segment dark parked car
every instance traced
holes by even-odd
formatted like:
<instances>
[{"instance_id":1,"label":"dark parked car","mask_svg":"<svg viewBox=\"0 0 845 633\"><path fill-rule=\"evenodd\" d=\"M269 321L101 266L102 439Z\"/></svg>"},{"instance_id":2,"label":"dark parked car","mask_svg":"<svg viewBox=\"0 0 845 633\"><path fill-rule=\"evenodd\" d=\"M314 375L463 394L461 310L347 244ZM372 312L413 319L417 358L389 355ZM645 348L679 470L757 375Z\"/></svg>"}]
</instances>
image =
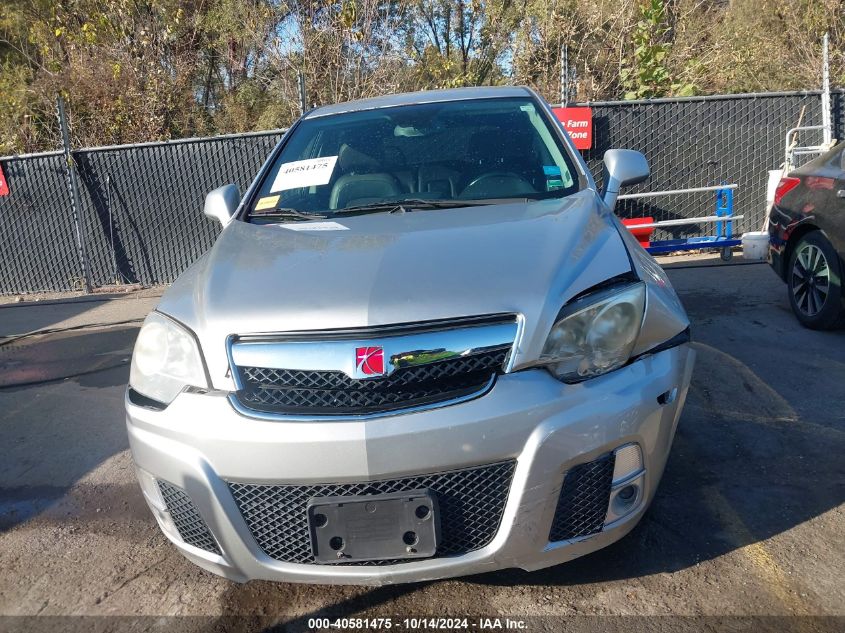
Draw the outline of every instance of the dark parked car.
<instances>
[{"instance_id":1,"label":"dark parked car","mask_svg":"<svg viewBox=\"0 0 845 633\"><path fill-rule=\"evenodd\" d=\"M845 325L845 298L842 275L845 270L845 143L841 143L829 152L790 173L781 179L776 191L769 219L770 246L768 260L772 267L787 284L792 308L801 323L811 329L833 329Z\"/></svg>"}]
</instances>

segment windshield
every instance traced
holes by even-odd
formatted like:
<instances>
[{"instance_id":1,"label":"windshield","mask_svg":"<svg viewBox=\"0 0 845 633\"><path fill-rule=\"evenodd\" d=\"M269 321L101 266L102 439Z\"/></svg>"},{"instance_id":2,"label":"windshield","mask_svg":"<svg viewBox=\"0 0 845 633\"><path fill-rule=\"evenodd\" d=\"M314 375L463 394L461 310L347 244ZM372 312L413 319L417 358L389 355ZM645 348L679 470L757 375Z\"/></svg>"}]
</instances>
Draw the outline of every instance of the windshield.
<instances>
[{"instance_id":1,"label":"windshield","mask_svg":"<svg viewBox=\"0 0 845 633\"><path fill-rule=\"evenodd\" d=\"M401 106L304 119L293 131L252 201L251 216L298 221L356 212L441 208L486 204L505 199L537 199L569 195L579 188L574 165L556 134L529 97L469 100Z\"/></svg>"}]
</instances>

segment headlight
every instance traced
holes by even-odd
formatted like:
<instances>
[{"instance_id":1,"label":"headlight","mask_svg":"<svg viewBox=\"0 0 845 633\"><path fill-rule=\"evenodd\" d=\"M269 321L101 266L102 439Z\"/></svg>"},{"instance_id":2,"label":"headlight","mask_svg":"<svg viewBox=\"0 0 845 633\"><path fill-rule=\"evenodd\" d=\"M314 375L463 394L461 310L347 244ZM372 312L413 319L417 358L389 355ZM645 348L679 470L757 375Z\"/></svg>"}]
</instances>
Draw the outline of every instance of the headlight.
<instances>
[{"instance_id":1,"label":"headlight","mask_svg":"<svg viewBox=\"0 0 845 633\"><path fill-rule=\"evenodd\" d=\"M147 397L167 405L187 386L207 388L208 384L201 356L195 340L189 332L172 320L154 311L146 318L136 341L132 359L129 384L134 390Z\"/></svg>"},{"instance_id":2,"label":"headlight","mask_svg":"<svg viewBox=\"0 0 845 633\"><path fill-rule=\"evenodd\" d=\"M565 307L550 332L541 355L540 363L545 364L553 375L566 382L578 382L613 370L624 365L629 359L639 334L643 318L645 302L645 286L642 281L619 289L611 289L588 296Z\"/></svg>"}]
</instances>

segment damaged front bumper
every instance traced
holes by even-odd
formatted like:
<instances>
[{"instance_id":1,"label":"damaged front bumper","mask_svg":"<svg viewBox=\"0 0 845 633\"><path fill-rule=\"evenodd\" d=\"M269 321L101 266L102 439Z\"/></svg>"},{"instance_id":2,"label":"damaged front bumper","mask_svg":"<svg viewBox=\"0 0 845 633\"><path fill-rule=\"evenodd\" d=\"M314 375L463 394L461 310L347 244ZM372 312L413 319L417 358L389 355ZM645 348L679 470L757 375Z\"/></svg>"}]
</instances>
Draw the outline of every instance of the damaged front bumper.
<instances>
[{"instance_id":1,"label":"damaged front bumper","mask_svg":"<svg viewBox=\"0 0 845 633\"><path fill-rule=\"evenodd\" d=\"M193 563L238 582L254 579L331 584L384 584L430 580L509 568L533 570L568 561L614 542L632 530L653 498L665 464L689 385L695 354L687 343L642 358L615 372L575 385L562 384L541 368L501 375L487 395L454 406L369 420L311 422L250 419L236 412L224 394L183 393L162 412L127 403L127 421L130 443L144 493L164 533ZM317 564L309 554L310 538L301 506L310 495L367 494L420 487L441 496L441 544L436 557L420 560L338 565Z\"/></svg>"}]
</instances>

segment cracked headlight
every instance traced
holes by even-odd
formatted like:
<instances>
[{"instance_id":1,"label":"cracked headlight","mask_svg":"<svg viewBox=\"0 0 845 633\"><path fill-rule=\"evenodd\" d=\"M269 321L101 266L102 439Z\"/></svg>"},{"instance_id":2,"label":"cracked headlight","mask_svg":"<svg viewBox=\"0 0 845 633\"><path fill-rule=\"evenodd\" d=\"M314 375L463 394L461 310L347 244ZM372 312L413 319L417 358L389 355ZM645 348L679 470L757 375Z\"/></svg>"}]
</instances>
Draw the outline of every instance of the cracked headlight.
<instances>
[{"instance_id":1,"label":"cracked headlight","mask_svg":"<svg viewBox=\"0 0 845 633\"><path fill-rule=\"evenodd\" d=\"M627 363L636 342L643 320L646 292L644 283L638 282L619 288L613 288L593 293L565 306L550 331L540 358L540 364L545 365L554 376L565 382L578 382L616 369Z\"/></svg>"},{"instance_id":2,"label":"cracked headlight","mask_svg":"<svg viewBox=\"0 0 845 633\"><path fill-rule=\"evenodd\" d=\"M153 312L146 318L136 341L133 353L129 381L130 387L142 395L164 404L169 404L188 385L207 389L208 383L199 349L193 335L179 324L159 313Z\"/></svg>"}]
</instances>

